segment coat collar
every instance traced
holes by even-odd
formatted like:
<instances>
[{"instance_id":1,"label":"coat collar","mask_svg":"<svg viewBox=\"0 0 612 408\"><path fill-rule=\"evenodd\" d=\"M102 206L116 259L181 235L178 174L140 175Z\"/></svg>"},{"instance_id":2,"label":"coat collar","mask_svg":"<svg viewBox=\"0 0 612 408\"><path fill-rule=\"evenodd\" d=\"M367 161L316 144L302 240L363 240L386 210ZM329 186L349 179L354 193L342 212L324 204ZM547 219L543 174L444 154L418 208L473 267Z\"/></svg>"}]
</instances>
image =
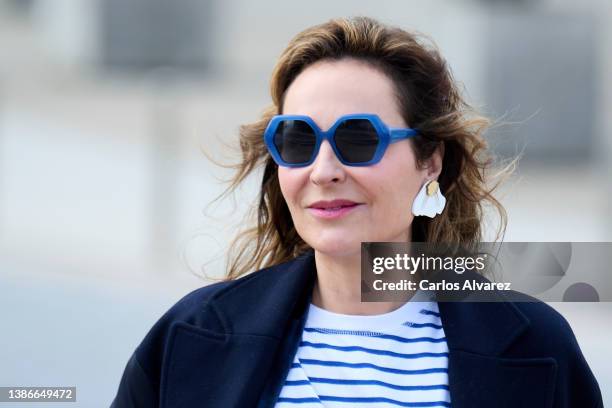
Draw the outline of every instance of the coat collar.
<instances>
[{"instance_id":1,"label":"coat collar","mask_svg":"<svg viewBox=\"0 0 612 408\"><path fill-rule=\"evenodd\" d=\"M203 328L180 324L175 327L166 353L171 356L164 360L162 388L162 407L199 405L211 401L211 406L252 406L271 408L281 388L299 343L316 276L315 256L311 251L289 262L260 271L233 282L215 294L203 309L207 326ZM503 352L529 327L529 321L514 304L507 302L493 303L439 302L439 309L449 349L449 385L452 405L456 408L499 406L551 406L554 389L555 361L550 358L514 358L502 357ZM209 367L208 372L192 375L182 367Z\"/></svg>"},{"instance_id":2,"label":"coat collar","mask_svg":"<svg viewBox=\"0 0 612 408\"><path fill-rule=\"evenodd\" d=\"M309 251L296 259L261 272L255 279L247 279L242 283L217 294L213 300L215 307L228 333L246 333L270 336L276 338L283 336L283 327L289 317L296 318L303 315L309 303L316 278L316 268L313 251ZM491 298L486 301L439 302L439 308L449 348L490 356L499 356L529 325L529 320L512 302L503 302L502 295L495 291L490 294ZM485 280L487 279L473 273L470 278ZM473 336L483 331L487 331L485 336ZM253 316L265 316L265 319L253 319ZM249 313L245 313L245 307L249 307ZM437 297L441 298L442 294L437 291Z\"/></svg>"},{"instance_id":3,"label":"coat collar","mask_svg":"<svg viewBox=\"0 0 612 408\"><path fill-rule=\"evenodd\" d=\"M283 338L285 325L290 318L298 318L302 316L310 301L316 278L316 269L313 252L309 251L291 261L271 267L245 277L214 296L211 303L219 315L219 319L223 322L227 333L246 334L253 334L272 337L278 339Z\"/></svg>"}]
</instances>

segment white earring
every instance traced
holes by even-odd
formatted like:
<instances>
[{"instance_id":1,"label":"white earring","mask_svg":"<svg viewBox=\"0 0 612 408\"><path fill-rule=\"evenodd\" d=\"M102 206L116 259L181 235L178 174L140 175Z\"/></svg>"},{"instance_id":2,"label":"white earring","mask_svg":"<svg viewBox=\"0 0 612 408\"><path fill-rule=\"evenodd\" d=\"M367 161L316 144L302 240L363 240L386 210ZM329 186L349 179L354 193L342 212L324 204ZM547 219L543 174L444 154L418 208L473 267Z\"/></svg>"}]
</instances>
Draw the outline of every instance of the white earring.
<instances>
[{"instance_id":1,"label":"white earring","mask_svg":"<svg viewBox=\"0 0 612 408\"><path fill-rule=\"evenodd\" d=\"M433 218L438 214L441 214L446 204L446 198L443 196L439 187L439 183L435 180L431 180L423 184L413 203L412 212L415 216L419 216L423 215L428 217Z\"/></svg>"}]
</instances>

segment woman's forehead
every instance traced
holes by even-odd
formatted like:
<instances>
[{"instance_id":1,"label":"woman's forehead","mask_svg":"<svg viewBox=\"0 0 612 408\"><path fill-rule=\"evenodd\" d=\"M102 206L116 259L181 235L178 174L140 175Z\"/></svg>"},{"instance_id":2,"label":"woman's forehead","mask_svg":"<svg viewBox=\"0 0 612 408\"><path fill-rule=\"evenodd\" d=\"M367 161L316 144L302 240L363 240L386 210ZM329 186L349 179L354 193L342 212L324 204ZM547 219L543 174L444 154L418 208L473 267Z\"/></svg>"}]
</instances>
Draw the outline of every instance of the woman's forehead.
<instances>
[{"instance_id":1,"label":"woman's forehead","mask_svg":"<svg viewBox=\"0 0 612 408\"><path fill-rule=\"evenodd\" d=\"M392 80L378 69L365 62L353 59L343 59L336 61L321 61L309 66L296 77L286 92L283 107L283 114L296 114L312 116L323 129L330 127L338 116L354 113L376 113L386 122L400 127L403 121L399 111Z\"/></svg>"}]
</instances>

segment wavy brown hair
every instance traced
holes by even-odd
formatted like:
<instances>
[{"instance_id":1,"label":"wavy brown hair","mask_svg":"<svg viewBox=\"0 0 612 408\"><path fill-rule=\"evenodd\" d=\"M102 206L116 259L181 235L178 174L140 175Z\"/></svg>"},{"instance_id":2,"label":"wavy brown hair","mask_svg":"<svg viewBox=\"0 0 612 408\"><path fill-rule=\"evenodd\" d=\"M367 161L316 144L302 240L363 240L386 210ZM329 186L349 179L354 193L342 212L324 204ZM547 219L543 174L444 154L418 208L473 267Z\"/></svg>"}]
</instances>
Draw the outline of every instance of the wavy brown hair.
<instances>
[{"instance_id":1,"label":"wavy brown hair","mask_svg":"<svg viewBox=\"0 0 612 408\"><path fill-rule=\"evenodd\" d=\"M444 149L443 166L438 182L448 201L444 211L433 219L421 216L413 218L412 242L475 244L482 239L483 205L487 202L497 210L501 219L495 240L499 239L501 231L505 232L508 217L504 208L491 193L516 168L514 160L490 177L486 174L492 167L493 159L482 133L490 126L490 120L480 115L463 99L447 65L435 46L421 35L390 26L368 17L334 19L304 30L292 39L280 57L273 71L271 82L272 105L265 109L258 121L241 126L239 143L242 158L239 163L229 166L236 171L223 195L236 189L241 182L255 170L263 166L263 174L257 207L252 208L253 225L242 232L231 243L225 279L233 279L252 271L287 261L311 249L296 231L287 205L281 192L277 175L277 166L269 154L263 140L263 133L272 116L281 113L286 90L299 73L316 61L355 58L366 62L379 69L391 79L395 86L397 101L405 122L419 129L419 135L410 139L420 168L442 144ZM490 179L499 179L493 186L487 185Z\"/></svg>"}]
</instances>

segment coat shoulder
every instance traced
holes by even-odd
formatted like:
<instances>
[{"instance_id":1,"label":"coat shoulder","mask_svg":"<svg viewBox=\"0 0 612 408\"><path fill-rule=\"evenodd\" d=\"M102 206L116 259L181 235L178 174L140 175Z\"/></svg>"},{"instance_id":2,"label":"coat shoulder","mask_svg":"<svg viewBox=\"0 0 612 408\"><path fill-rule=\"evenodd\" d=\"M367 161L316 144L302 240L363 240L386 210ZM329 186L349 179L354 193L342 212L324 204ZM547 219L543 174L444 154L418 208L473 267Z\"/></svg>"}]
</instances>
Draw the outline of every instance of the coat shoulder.
<instances>
[{"instance_id":1,"label":"coat shoulder","mask_svg":"<svg viewBox=\"0 0 612 408\"><path fill-rule=\"evenodd\" d=\"M162 315L150 330L136 350L136 354L141 354L144 361L146 351L149 356L151 353L151 348L157 348L156 352L162 352L162 344L158 343L164 341L167 334L173 324L181 322L200 327L200 328L213 330L220 324L216 319L216 315L208 306L212 300L245 285L251 282L266 279L267 275L271 274L275 268L273 267L259 270L240 277L236 279L217 282L196 289L188 293L181 298Z\"/></svg>"},{"instance_id":2,"label":"coat shoulder","mask_svg":"<svg viewBox=\"0 0 612 408\"><path fill-rule=\"evenodd\" d=\"M284 263L264 268L258 270L239 277L235 279L216 282L196 289L186 294L180 299L159 319L158 324L175 322L179 321L194 324L200 324L205 328L206 322L199 319L203 311L213 298L223 296L239 288L251 285L265 286L268 282L274 282L292 260Z\"/></svg>"}]
</instances>

